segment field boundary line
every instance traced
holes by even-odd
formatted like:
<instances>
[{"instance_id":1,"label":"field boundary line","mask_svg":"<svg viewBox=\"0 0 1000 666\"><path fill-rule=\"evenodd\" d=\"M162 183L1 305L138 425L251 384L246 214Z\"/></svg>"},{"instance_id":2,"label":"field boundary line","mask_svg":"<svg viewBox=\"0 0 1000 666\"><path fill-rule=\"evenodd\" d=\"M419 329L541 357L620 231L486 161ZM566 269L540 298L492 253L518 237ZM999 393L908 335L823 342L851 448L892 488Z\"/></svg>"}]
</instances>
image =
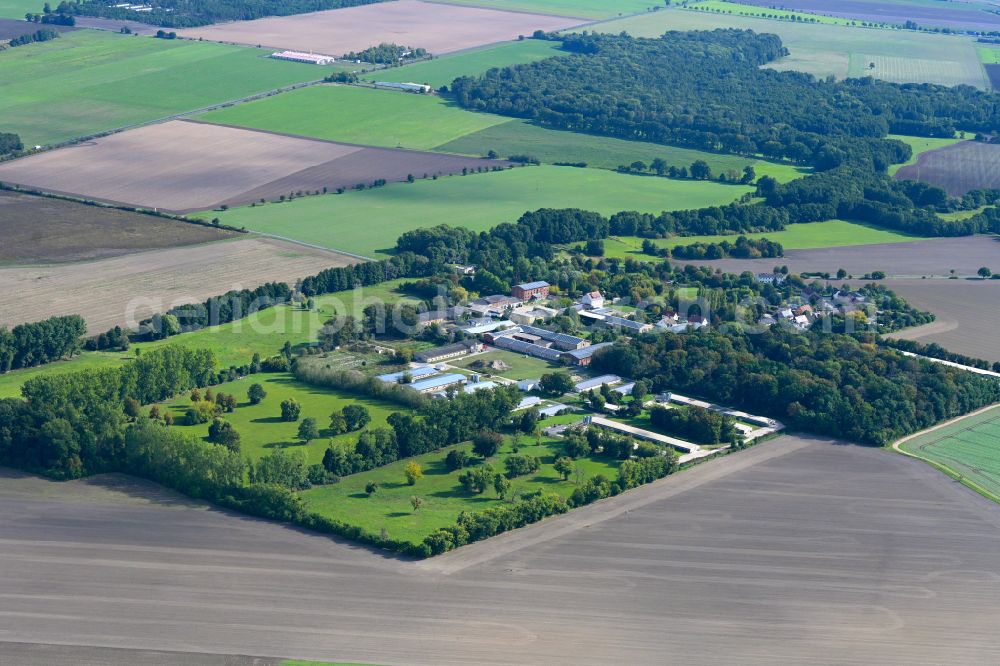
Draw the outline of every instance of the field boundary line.
<instances>
[{"instance_id":1,"label":"field boundary line","mask_svg":"<svg viewBox=\"0 0 1000 666\"><path fill-rule=\"evenodd\" d=\"M274 239L283 241L310 248L352 257L367 262L377 261L370 257L341 250L331 248L316 244L309 243L291 238L259 231L247 230L248 234Z\"/></svg>"},{"instance_id":2,"label":"field boundary line","mask_svg":"<svg viewBox=\"0 0 1000 666\"><path fill-rule=\"evenodd\" d=\"M999 407L1000 403L994 403L975 411L949 420L897 440L891 444L891 448L898 453L921 461L940 471L949 477L988 499L1000 504L1000 495L995 494L948 466L921 455L901 449L901 445L916 438L955 424L967 419L975 417Z\"/></svg>"}]
</instances>

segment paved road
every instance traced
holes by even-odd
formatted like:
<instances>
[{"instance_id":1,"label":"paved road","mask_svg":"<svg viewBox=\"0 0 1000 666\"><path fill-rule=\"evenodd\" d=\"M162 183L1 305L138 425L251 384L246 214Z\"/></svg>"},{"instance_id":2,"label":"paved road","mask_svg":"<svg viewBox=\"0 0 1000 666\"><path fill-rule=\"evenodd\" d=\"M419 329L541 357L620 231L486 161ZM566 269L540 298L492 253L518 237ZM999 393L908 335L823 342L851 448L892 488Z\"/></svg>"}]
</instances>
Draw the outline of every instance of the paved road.
<instances>
[{"instance_id":1,"label":"paved road","mask_svg":"<svg viewBox=\"0 0 1000 666\"><path fill-rule=\"evenodd\" d=\"M277 525L209 509L146 484L115 477L61 485L11 474L0 479L0 663L170 663L212 663L213 654L335 659L387 664L507 664L706 663L917 664L994 663L1000 646L1000 508L921 463L890 452L784 436L615 499L422 563L402 561ZM243 663L243 659L218 657L218 663Z\"/></svg>"}]
</instances>

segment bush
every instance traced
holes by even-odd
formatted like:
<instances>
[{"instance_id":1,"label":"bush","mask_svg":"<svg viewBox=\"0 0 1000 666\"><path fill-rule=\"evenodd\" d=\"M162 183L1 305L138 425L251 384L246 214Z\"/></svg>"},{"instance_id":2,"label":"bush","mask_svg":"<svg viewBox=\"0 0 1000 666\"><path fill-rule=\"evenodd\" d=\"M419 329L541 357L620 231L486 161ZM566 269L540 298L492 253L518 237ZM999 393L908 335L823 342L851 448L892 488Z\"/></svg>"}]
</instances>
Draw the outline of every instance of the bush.
<instances>
[{"instance_id":1,"label":"bush","mask_svg":"<svg viewBox=\"0 0 1000 666\"><path fill-rule=\"evenodd\" d=\"M298 420L301 412L301 406L296 400L289 398L282 401L280 406L281 412L281 420L287 422L294 422Z\"/></svg>"},{"instance_id":2,"label":"bush","mask_svg":"<svg viewBox=\"0 0 1000 666\"><path fill-rule=\"evenodd\" d=\"M469 453L462 449L453 449L445 456L445 466L450 471L456 471L469 465L472 459Z\"/></svg>"},{"instance_id":3,"label":"bush","mask_svg":"<svg viewBox=\"0 0 1000 666\"><path fill-rule=\"evenodd\" d=\"M473 494L481 494L491 487L496 473L491 465L485 464L471 469L458 476L458 480L462 485L466 492Z\"/></svg>"},{"instance_id":4,"label":"bush","mask_svg":"<svg viewBox=\"0 0 1000 666\"><path fill-rule=\"evenodd\" d=\"M537 457L532 457L525 455L512 455L505 459L504 463L505 465L507 478L511 479L538 471L540 467L540 459Z\"/></svg>"}]
</instances>

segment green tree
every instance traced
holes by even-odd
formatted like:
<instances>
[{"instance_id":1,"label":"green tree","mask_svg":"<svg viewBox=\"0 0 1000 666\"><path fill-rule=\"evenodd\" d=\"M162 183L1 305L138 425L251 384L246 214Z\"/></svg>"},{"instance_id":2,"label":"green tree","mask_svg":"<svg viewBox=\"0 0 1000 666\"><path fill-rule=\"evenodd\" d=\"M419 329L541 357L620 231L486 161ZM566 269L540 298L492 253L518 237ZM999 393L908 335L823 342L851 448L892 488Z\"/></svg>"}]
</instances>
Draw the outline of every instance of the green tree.
<instances>
[{"instance_id":1,"label":"green tree","mask_svg":"<svg viewBox=\"0 0 1000 666\"><path fill-rule=\"evenodd\" d=\"M489 458L495 456L503 442L503 436L496 432L488 430L482 430L473 438L473 451L478 455L484 458Z\"/></svg>"},{"instance_id":2,"label":"green tree","mask_svg":"<svg viewBox=\"0 0 1000 666\"><path fill-rule=\"evenodd\" d=\"M365 406L357 404L349 404L342 409L342 413L348 427L349 431L353 431L361 429L371 422L371 416L368 410Z\"/></svg>"},{"instance_id":3,"label":"green tree","mask_svg":"<svg viewBox=\"0 0 1000 666\"><path fill-rule=\"evenodd\" d=\"M319 438L320 434L316 419L311 417L306 417L299 423L298 432L298 438L307 444L311 440Z\"/></svg>"},{"instance_id":4,"label":"green tree","mask_svg":"<svg viewBox=\"0 0 1000 666\"><path fill-rule=\"evenodd\" d=\"M981 278L986 279L992 277L992 272L990 268L984 266L978 269L978 274Z\"/></svg>"},{"instance_id":5,"label":"green tree","mask_svg":"<svg viewBox=\"0 0 1000 666\"><path fill-rule=\"evenodd\" d=\"M365 486L365 491L366 495L370 496L377 492L378 488L379 487L377 483L373 481L368 481Z\"/></svg>"},{"instance_id":6,"label":"green tree","mask_svg":"<svg viewBox=\"0 0 1000 666\"><path fill-rule=\"evenodd\" d=\"M501 474L495 474L493 481L493 486L497 496L500 499L504 499L510 491L512 486L511 481Z\"/></svg>"},{"instance_id":7,"label":"green tree","mask_svg":"<svg viewBox=\"0 0 1000 666\"><path fill-rule=\"evenodd\" d=\"M248 390L248 398L251 405L257 405L268 395L262 385L258 383L253 383Z\"/></svg>"},{"instance_id":8,"label":"green tree","mask_svg":"<svg viewBox=\"0 0 1000 666\"><path fill-rule=\"evenodd\" d=\"M548 395L553 396L559 396L569 392L573 389L574 385L572 379L568 373L563 371L558 372L543 374L539 381L539 390Z\"/></svg>"},{"instance_id":9,"label":"green tree","mask_svg":"<svg viewBox=\"0 0 1000 666\"><path fill-rule=\"evenodd\" d=\"M281 413L281 420L287 422L294 422L298 420L301 412L301 406L294 398L289 398L282 401L280 405Z\"/></svg>"},{"instance_id":10,"label":"green tree","mask_svg":"<svg viewBox=\"0 0 1000 666\"><path fill-rule=\"evenodd\" d=\"M411 496L410 501L412 507L414 512L415 512L422 506L423 502L422 498L415 496Z\"/></svg>"},{"instance_id":11,"label":"green tree","mask_svg":"<svg viewBox=\"0 0 1000 666\"><path fill-rule=\"evenodd\" d=\"M211 442L225 446L232 451L236 452L240 452L240 436L232 424L222 419L215 418L209 426L208 437Z\"/></svg>"},{"instance_id":12,"label":"green tree","mask_svg":"<svg viewBox=\"0 0 1000 666\"><path fill-rule=\"evenodd\" d=\"M330 416L330 421L329 428L332 435L336 436L345 433L349 431L348 425L343 413L339 411L335 411Z\"/></svg>"},{"instance_id":13,"label":"green tree","mask_svg":"<svg viewBox=\"0 0 1000 666\"><path fill-rule=\"evenodd\" d=\"M561 475L564 481L567 480L572 473L575 465L574 461L570 457L563 456L556 459L553 465L555 471Z\"/></svg>"}]
</instances>

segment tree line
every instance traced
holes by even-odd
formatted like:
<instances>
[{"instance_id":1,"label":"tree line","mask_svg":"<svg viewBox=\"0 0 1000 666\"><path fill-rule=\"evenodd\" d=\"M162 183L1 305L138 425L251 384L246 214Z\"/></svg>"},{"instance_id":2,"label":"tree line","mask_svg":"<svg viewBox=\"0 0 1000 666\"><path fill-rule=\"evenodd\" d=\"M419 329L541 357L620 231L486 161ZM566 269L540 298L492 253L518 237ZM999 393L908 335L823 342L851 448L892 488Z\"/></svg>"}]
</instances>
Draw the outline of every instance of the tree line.
<instances>
[{"instance_id":1,"label":"tree line","mask_svg":"<svg viewBox=\"0 0 1000 666\"><path fill-rule=\"evenodd\" d=\"M29 44L37 42L42 42L60 38L60 32L49 29L41 29L31 33L27 33L11 39L8 43L10 47L15 47ZM4 152L1 148L0 153Z\"/></svg>"},{"instance_id":2,"label":"tree line","mask_svg":"<svg viewBox=\"0 0 1000 666\"><path fill-rule=\"evenodd\" d=\"M52 317L38 322L21 324L9 330L0 326L0 373L5 373L11 370L36 366L58 360L79 351L82 338L86 331L85 321L78 315Z\"/></svg>"}]
</instances>

